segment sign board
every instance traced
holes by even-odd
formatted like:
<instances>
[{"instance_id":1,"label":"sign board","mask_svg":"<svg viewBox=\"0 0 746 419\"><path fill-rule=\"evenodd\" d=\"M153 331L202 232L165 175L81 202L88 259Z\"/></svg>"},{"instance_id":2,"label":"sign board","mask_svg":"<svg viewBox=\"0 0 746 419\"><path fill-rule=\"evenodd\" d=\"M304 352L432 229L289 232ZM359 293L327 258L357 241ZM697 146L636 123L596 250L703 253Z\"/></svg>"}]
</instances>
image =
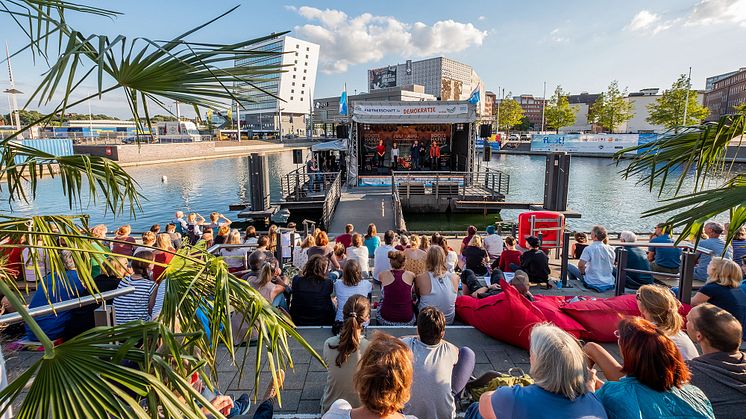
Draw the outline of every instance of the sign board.
<instances>
[{"instance_id":1,"label":"sign board","mask_svg":"<svg viewBox=\"0 0 746 419\"><path fill-rule=\"evenodd\" d=\"M369 80L369 89L370 91L378 89L394 87L397 85L397 67L395 66L369 70L368 74Z\"/></svg>"},{"instance_id":2,"label":"sign board","mask_svg":"<svg viewBox=\"0 0 746 419\"><path fill-rule=\"evenodd\" d=\"M456 104L450 105L429 103L427 104L421 104L424 102L415 102L410 105L369 105L357 103L353 106L353 115L373 115L396 116L406 116L410 115L427 116L460 115L468 115L469 111L468 104Z\"/></svg>"},{"instance_id":3,"label":"sign board","mask_svg":"<svg viewBox=\"0 0 746 419\"><path fill-rule=\"evenodd\" d=\"M639 139L639 134L533 134L531 144L531 151L581 153L608 154L613 154L626 148L637 146Z\"/></svg>"}]
</instances>

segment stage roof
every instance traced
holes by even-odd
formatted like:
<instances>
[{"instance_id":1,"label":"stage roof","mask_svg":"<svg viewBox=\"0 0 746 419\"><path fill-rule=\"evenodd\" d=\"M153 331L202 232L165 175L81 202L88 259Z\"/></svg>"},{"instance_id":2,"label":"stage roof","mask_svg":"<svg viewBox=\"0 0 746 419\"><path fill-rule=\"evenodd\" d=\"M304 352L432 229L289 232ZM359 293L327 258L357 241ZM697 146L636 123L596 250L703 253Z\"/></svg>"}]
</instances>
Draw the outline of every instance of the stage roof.
<instances>
[{"instance_id":1,"label":"stage roof","mask_svg":"<svg viewBox=\"0 0 746 419\"><path fill-rule=\"evenodd\" d=\"M476 106L466 101L425 101L419 102L407 101L401 102L387 101L383 102L371 101L369 102L356 102L352 108L352 118L354 122L370 124L451 124L476 122Z\"/></svg>"}]
</instances>

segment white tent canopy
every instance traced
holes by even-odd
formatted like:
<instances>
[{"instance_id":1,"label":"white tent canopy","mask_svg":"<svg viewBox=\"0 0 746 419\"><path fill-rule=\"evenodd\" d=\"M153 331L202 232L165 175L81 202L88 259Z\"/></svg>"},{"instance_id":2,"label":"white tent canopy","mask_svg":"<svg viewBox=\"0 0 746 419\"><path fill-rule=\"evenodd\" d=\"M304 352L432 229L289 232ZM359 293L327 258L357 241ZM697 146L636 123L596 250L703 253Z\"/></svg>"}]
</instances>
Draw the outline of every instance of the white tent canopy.
<instances>
[{"instance_id":1,"label":"white tent canopy","mask_svg":"<svg viewBox=\"0 0 746 419\"><path fill-rule=\"evenodd\" d=\"M337 140L329 141L312 145L311 149L313 152L324 151L347 151L347 143L346 139L339 139Z\"/></svg>"}]
</instances>

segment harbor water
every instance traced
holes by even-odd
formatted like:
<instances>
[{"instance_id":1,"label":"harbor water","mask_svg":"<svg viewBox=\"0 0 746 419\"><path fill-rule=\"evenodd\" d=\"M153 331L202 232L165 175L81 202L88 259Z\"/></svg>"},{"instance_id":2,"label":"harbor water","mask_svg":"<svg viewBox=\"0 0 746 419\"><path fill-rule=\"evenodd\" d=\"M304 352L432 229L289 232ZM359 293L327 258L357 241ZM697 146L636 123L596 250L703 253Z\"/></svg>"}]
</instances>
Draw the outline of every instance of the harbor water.
<instances>
[{"instance_id":1,"label":"harbor water","mask_svg":"<svg viewBox=\"0 0 746 419\"><path fill-rule=\"evenodd\" d=\"M14 202L11 207L7 199L7 193L3 191L1 209L18 216L36 214L89 214L93 223L106 223L111 229L121 224L131 224L134 231L143 231L155 223L166 223L173 218L174 211L180 209L186 212L198 212L206 217L211 211L218 211L235 220L236 212L228 212L228 204L248 201L249 181L247 156L130 167L125 168L137 182L142 196L142 208L133 219L128 212L115 217L106 211L100 200L96 204L87 198L81 207L70 209L58 179L45 178L39 182L36 200L28 203ZM568 202L568 208L581 214L583 218L567 220L571 229L588 230L595 224L603 224L611 231L629 230L648 231L661 219L641 218L641 213L658 205L657 193L648 191L647 185L637 184L638 179L623 179L619 172L628 162L621 162L618 167L610 158L572 158ZM542 202L545 158L541 156L513 155L494 155L487 167L504 171L510 175L510 192L506 200L516 202ZM407 217L408 230L462 230L471 223L481 228L495 220L496 216L432 214L425 217ZM292 163L292 152L268 154L269 178L272 201L280 200L280 176L298 167ZM503 210L500 215L504 221L517 220L518 210ZM684 190L690 190L692 181L690 176L684 186ZM734 170L746 171L746 167L740 166Z\"/></svg>"}]
</instances>

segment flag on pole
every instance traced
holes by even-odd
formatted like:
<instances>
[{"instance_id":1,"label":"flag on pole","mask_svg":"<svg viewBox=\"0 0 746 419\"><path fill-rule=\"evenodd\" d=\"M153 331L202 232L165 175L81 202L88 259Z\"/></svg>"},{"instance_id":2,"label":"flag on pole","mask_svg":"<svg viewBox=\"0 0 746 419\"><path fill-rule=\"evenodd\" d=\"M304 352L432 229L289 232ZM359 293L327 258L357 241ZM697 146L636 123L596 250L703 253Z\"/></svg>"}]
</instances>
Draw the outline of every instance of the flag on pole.
<instances>
[{"instance_id":1,"label":"flag on pole","mask_svg":"<svg viewBox=\"0 0 746 419\"><path fill-rule=\"evenodd\" d=\"M340 97L339 106L339 114L345 116L349 115L348 114L347 94L346 87L346 83L345 83L343 92L342 93Z\"/></svg>"},{"instance_id":2,"label":"flag on pole","mask_svg":"<svg viewBox=\"0 0 746 419\"><path fill-rule=\"evenodd\" d=\"M476 105L480 100L480 90L481 84L477 84L477 85L473 91L472 91L470 96L468 100L469 103L474 104Z\"/></svg>"}]
</instances>

